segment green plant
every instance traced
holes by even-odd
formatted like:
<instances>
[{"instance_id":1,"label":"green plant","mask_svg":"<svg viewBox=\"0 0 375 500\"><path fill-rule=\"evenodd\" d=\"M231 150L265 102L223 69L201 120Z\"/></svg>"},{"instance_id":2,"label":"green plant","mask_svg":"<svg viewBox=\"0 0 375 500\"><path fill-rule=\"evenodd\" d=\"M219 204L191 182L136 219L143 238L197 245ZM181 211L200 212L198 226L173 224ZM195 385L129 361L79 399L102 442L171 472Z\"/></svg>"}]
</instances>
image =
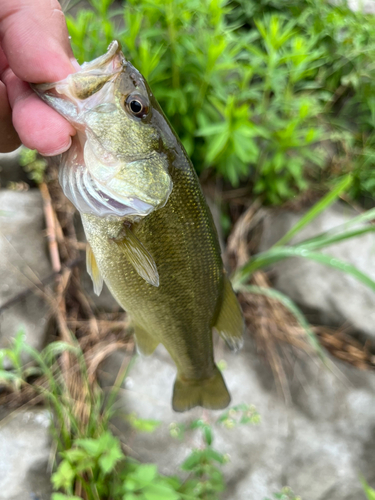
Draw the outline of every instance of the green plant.
<instances>
[{"instance_id":1,"label":"green plant","mask_svg":"<svg viewBox=\"0 0 375 500\"><path fill-rule=\"evenodd\" d=\"M44 179L45 172L47 165L47 161L39 155L36 150L31 150L27 148L22 147L19 160L20 164L28 174L29 178L38 184L42 183Z\"/></svg>"},{"instance_id":2,"label":"green plant","mask_svg":"<svg viewBox=\"0 0 375 500\"><path fill-rule=\"evenodd\" d=\"M222 426L231 429L237 425L244 425L248 424L257 425L260 421L260 417L255 408L251 405L242 404L233 407L224 412L216 419L211 422L206 418L194 420L187 425L183 425L174 423L170 424L170 432L171 436L181 440L185 438L186 433L197 431L201 434L202 446L198 449L194 449L181 466L181 469L189 473L188 478L184 485L184 491L194 498L205 500L217 500L219 493L225 490L225 485L221 467L228 462L229 457L213 448L214 436L214 431L215 427Z\"/></svg>"},{"instance_id":3,"label":"green plant","mask_svg":"<svg viewBox=\"0 0 375 500\"><path fill-rule=\"evenodd\" d=\"M274 493L274 499L281 500L302 500L300 496L296 496L291 489L292 488L287 487L283 487L280 493ZM271 500L267 498L266 498L263 500Z\"/></svg>"},{"instance_id":4,"label":"green plant","mask_svg":"<svg viewBox=\"0 0 375 500\"><path fill-rule=\"evenodd\" d=\"M361 478L361 480L364 492L365 492L367 500L375 500L375 489L374 489L369 486L364 478Z\"/></svg>"},{"instance_id":5,"label":"green plant","mask_svg":"<svg viewBox=\"0 0 375 500\"><path fill-rule=\"evenodd\" d=\"M364 225L364 222L375 220L375 209L370 210L354 218L345 224L311 238L288 245L291 239L298 234L300 230L308 224L335 201L343 191L348 190L352 182L351 176L346 176L324 197L307 212L292 229L269 249L253 256L248 262L235 272L232 278L233 287L236 291L267 295L280 301L293 315L297 321L304 329L314 349L324 358L323 352L308 323L294 302L282 293L275 290L246 284L256 270L265 268L284 259L292 257L300 257L318 262L351 275L374 291L375 291L375 281L366 274L354 266L324 253L318 251L334 244L375 231L375 225Z\"/></svg>"},{"instance_id":6,"label":"green plant","mask_svg":"<svg viewBox=\"0 0 375 500\"><path fill-rule=\"evenodd\" d=\"M227 2L216 0L127 1L122 8L114 9L111 0L91 0L92 9L81 9L75 18L68 16L68 24L74 50L80 62L102 54L111 40L117 38L121 41L126 55L145 76L192 159L199 174L208 167L218 176L236 186L240 183L250 183L255 194L262 195L265 201L276 204L291 198L308 186L311 179L323 181L330 176L350 172L354 175L350 194L365 201L375 194L374 164L375 160L375 107L374 92L375 20L373 16L350 10L346 1L304 0L281 1L269 0L235 0Z\"/></svg>"},{"instance_id":7,"label":"green plant","mask_svg":"<svg viewBox=\"0 0 375 500\"><path fill-rule=\"evenodd\" d=\"M25 334L20 329L10 349L0 349L0 383L16 390L29 383L28 376L42 375L34 387L41 394L49 405L55 421L51 428L57 449L57 453L52 481L55 490L60 490L52 495L52 500L75 500L82 497L88 500L99 500L106 497L115 500L217 500L219 494L225 487L221 467L229 460L226 456L212 447L214 436L213 426L223 425L229 429L238 424L258 424L260 418L254 407L247 405L239 405L226 411L211 424L207 419L195 420L185 427L171 424L170 432L173 437L183 438L186 432L197 431L202 434L202 447L193 450L180 468L189 476L185 479L160 475L155 464L142 464L125 455L119 438L114 436L110 428L111 418L118 414L114 404L122 382L128 373L129 366L123 366L113 387L106 396L96 384L90 383L85 358L77 342L72 338L71 343L54 342L39 353L25 343ZM124 417L136 432L154 432L161 423L154 420L144 420L133 413ZM25 352L33 359L36 366L24 370L21 357ZM70 363L70 372L62 371L61 364ZM5 369L4 360L9 360L10 366ZM75 391L79 383L79 397Z\"/></svg>"},{"instance_id":8,"label":"green plant","mask_svg":"<svg viewBox=\"0 0 375 500\"><path fill-rule=\"evenodd\" d=\"M233 185L251 179L256 193L264 195L269 202L276 203L289 198L307 186L304 170L306 163L322 166L324 158L310 147L320 139L322 132L317 117L321 111L324 100L307 85L313 78L324 61L315 35L297 32L295 24L275 15L257 21L255 29L248 33L238 29L239 25L227 22L233 7L221 1L175 0L149 2L129 0L121 10L110 10L111 1L91 1L93 10L81 10L76 18L68 17L68 26L74 50L80 62L102 54L112 38L120 39L126 55L148 80L155 94L191 157L198 173L209 167Z\"/></svg>"},{"instance_id":9,"label":"green plant","mask_svg":"<svg viewBox=\"0 0 375 500\"><path fill-rule=\"evenodd\" d=\"M25 366L22 356L24 350L25 340L25 333L23 328L21 327L17 332L13 340L12 345L8 348L0 349L0 382L9 389L18 392L28 377L40 375L41 371L37 367L31 366Z\"/></svg>"}]
</instances>

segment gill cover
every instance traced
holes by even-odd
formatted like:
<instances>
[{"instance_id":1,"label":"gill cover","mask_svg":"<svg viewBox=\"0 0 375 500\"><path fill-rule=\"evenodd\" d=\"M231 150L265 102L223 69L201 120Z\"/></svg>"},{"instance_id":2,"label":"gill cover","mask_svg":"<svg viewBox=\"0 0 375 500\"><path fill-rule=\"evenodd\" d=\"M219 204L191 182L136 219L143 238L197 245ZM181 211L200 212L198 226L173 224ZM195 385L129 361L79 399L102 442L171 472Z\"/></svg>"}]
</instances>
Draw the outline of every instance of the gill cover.
<instances>
[{"instance_id":1,"label":"gill cover","mask_svg":"<svg viewBox=\"0 0 375 500\"><path fill-rule=\"evenodd\" d=\"M91 62L83 64L81 70L56 83L32 85L39 96L64 117L78 130L69 150L62 155L59 174L60 183L65 194L80 212L101 217L112 216L127 216L144 217L156 209L165 205L172 190L172 182L168 172L168 161L160 146L162 142L157 131L151 124L150 116L132 113L126 100L133 95L144 103L149 115L152 111L149 101L147 86L139 72L125 60L118 42L114 40L109 47L107 53Z\"/></svg>"}]
</instances>

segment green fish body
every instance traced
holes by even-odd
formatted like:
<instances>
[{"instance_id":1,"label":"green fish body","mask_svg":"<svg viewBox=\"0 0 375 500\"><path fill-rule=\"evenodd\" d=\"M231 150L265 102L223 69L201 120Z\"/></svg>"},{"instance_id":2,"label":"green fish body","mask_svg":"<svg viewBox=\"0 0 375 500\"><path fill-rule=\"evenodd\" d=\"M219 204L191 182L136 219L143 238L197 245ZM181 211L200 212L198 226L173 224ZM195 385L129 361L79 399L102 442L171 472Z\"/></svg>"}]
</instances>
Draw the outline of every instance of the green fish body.
<instances>
[{"instance_id":1,"label":"green fish body","mask_svg":"<svg viewBox=\"0 0 375 500\"><path fill-rule=\"evenodd\" d=\"M214 362L212 330L216 329L233 349L241 348L243 321L239 305L223 267L216 230L193 167L183 147L171 128L143 77L124 58L117 42L113 42L106 55L84 66L82 70L62 82L36 86L37 93L75 125L78 132L71 149L62 160L60 180L65 193L80 211L88 243L87 264L96 292L100 292L103 279L119 304L131 315L138 349L144 355L150 355L160 342L164 345L177 366L177 378L174 387L172 404L175 411L184 411L199 405L211 409L225 408L230 403L230 397L221 374ZM69 103L65 109L62 101Z\"/></svg>"}]
</instances>

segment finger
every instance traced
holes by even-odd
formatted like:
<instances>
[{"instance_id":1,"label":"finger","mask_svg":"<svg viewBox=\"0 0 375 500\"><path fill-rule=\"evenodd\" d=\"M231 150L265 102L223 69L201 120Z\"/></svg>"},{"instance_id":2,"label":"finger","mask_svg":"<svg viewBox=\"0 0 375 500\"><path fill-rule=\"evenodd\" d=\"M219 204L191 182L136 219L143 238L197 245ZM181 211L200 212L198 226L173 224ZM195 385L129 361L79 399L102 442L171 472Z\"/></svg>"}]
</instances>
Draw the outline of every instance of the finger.
<instances>
[{"instance_id":1,"label":"finger","mask_svg":"<svg viewBox=\"0 0 375 500\"><path fill-rule=\"evenodd\" d=\"M0 41L9 65L14 73L22 80L34 83L53 82L64 78L70 73L74 72L77 68L71 49L64 15L57 0L8 0L0 0Z\"/></svg>"},{"instance_id":2,"label":"finger","mask_svg":"<svg viewBox=\"0 0 375 500\"><path fill-rule=\"evenodd\" d=\"M23 144L30 149L37 149L43 156L51 156L59 154L67 150L71 144L71 136L75 135L76 131L72 125L36 96L28 84L22 81L8 68L3 74L3 80L7 86L9 102L13 111L13 123Z\"/></svg>"},{"instance_id":3,"label":"finger","mask_svg":"<svg viewBox=\"0 0 375 500\"><path fill-rule=\"evenodd\" d=\"M12 113L10 105L8 99L6 88L4 84L0 82L0 152L3 153L11 152L20 146L21 142L19 137L13 126L12 121Z\"/></svg>"}]
</instances>

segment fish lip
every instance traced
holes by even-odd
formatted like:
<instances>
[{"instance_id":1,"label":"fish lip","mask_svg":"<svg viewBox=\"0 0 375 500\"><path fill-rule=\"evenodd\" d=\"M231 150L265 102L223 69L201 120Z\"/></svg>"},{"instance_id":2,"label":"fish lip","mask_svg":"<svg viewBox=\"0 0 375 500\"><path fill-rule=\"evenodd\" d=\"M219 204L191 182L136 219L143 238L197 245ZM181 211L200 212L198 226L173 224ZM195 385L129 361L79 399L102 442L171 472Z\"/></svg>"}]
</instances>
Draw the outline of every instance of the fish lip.
<instances>
[{"instance_id":1,"label":"fish lip","mask_svg":"<svg viewBox=\"0 0 375 500\"><path fill-rule=\"evenodd\" d=\"M122 46L118 40L113 40L108 47L107 52L101 56L100 56L92 61L83 63L82 66L82 70L88 70L99 69L104 66L105 66L113 59L118 56L121 63L118 68L118 70L121 70L123 66L127 64L127 62L122 52Z\"/></svg>"},{"instance_id":2,"label":"fish lip","mask_svg":"<svg viewBox=\"0 0 375 500\"><path fill-rule=\"evenodd\" d=\"M124 67L128 64L122 52L122 46L118 40L113 40L108 47L107 52L92 61L83 63L80 70L67 76L65 79L56 82L48 83L30 83L31 87L41 99L46 100L44 93L54 89L58 93L57 87L68 80L71 76L79 72L82 73L98 70L103 70L104 73L113 74L113 76L121 72ZM111 68L107 68L108 64L112 61L114 66Z\"/></svg>"}]
</instances>

